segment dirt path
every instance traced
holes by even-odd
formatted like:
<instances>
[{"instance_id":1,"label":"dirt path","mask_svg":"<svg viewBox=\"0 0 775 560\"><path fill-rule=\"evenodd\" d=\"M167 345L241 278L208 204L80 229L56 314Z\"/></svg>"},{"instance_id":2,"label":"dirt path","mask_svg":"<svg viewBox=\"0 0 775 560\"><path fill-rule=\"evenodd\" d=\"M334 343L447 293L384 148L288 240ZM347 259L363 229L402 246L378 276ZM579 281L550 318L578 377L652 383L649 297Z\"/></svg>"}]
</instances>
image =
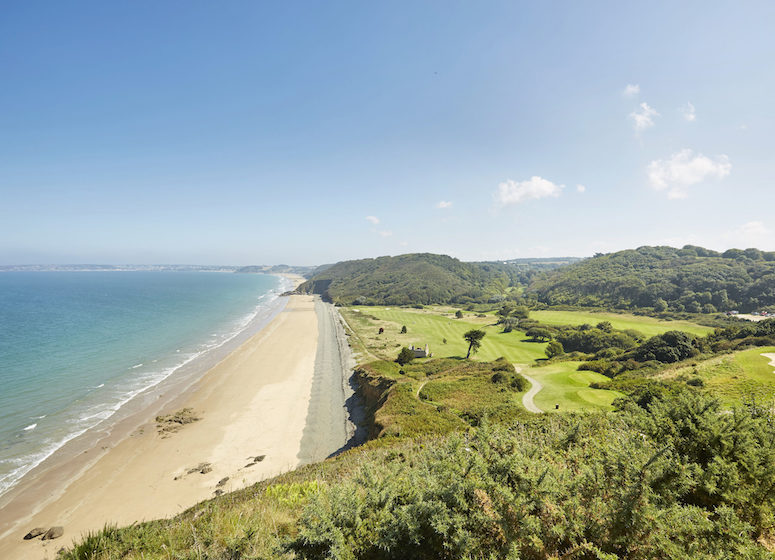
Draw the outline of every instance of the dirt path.
<instances>
[{"instance_id":1,"label":"dirt path","mask_svg":"<svg viewBox=\"0 0 775 560\"><path fill-rule=\"evenodd\" d=\"M515 371L520 374L531 383L531 387L529 391L523 395L522 400L523 406L530 412L540 414L544 412L536 406L533 400L535 396L543 387L537 380L523 373L521 366L514 365Z\"/></svg>"}]
</instances>

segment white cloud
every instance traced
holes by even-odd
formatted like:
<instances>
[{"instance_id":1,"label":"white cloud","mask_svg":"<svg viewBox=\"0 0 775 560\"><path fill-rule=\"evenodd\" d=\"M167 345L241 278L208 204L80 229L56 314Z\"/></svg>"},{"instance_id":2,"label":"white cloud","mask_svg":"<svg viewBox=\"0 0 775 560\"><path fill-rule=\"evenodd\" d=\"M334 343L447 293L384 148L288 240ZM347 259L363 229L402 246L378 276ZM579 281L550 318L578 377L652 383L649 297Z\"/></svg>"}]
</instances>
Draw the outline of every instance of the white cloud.
<instances>
[{"instance_id":1,"label":"white cloud","mask_svg":"<svg viewBox=\"0 0 775 560\"><path fill-rule=\"evenodd\" d=\"M380 219L375 216L373 216L369 215L371 216L366 216L365 219L374 225L376 225L380 223Z\"/></svg>"},{"instance_id":2,"label":"white cloud","mask_svg":"<svg viewBox=\"0 0 775 560\"><path fill-rule=\"evenodd\" d=\"M745 223L731 232L726 239L733 239L739 246L751 247L762 246L763 241L771 241L772 232L762 221L754 220L755 221Z\"/></svg>"},{"instance_id":3,"label":"white cloud","mask_svg":"<svg viewBox=\"0 0 775 560\"><path fill-rule=\"evenodd\" d=\"M498 189L495 195L496 201L502 206L520 203L524 201L549 197L559 197L564 185L557 185L547 180L537 176L533 176L528 180L520 182L509 180L498 185Z\"/></svg>"},{"instance_id":4,"label":"white cloud","mask_svg":"<svg viewBox=\"0 0 775 560\"><path fill-rule=\"evenodd\" d=\"M380 236L385 237L389 237L393 235L393 232L390 230L383 230L378 232Z\"/></svg>"},{"instance_id":5,"label":"white cloud","mask_svg":"<svg viewBox=\"0 0 775 560\"><path fill-rule=\"evenodd\" d=\"M577 184L576 187L577 192L582 193L583 193L586 191L586 187L585 186L581 184Z\"/></svg>"},{"instance_id":6,"label":"white cloud","mask_svg":"<svg viewBox=\"0 0 775 560\"><path fill-rule=\"evenodd\" d=\"M694 122L696 119L696 110L693 104L688 101L686 105L681 109L684 119L689 122Z\"/></svg>"},{"instance_id":7,"label":"white cloud","mask_svg":"<svg viewBox=\"0 0 775 560\"><path fill-rule=\"evenodd\" d=\"M639 104L639 109L629 115L629 118L633 120L633 124L635 131L639 132L655 125L654 124L653 117L660 116L660 114L653 108L644 102Z\"/></svg>"},{"instance_id":8,"label":"white cloud","mask_svg":"<svg viewBox=\"0 0 775 560\"><path fill-rule=\"evenodd\" d=\"M736 233L743 238L759 238L770 234L771 232L762 221L750 221L737 228Z\"/></svg>"},{"instance_id":9,"label":"white cloud","mask_svg":"<svg viewBox=\"0 0 775 560\"><path fill-rule=\"evenodd\" d=\"M637 96L640 92L640 86L637 84L628 84L623 91L623 95L626 97L632 97Z\"/></svg>"},{"instance_id":10,"label":"white cloud","mask_svg":"<svg viewBox=\"0 0 775 560\"><path fill-rule=\"evenodd\" d=\"M741 248L756 247L763 249L772 245L773 239L773 232L765 225L765 221L755 220L743 224L725 233L720 237L724 246Z\"/></svg>"},{"instance_id":11,"label":"white cloud","mask_svg":"<svg viewBox=\"0 0 775 560\"><path fill-rule=\"evenodd\" d=\"M687 198L687 187L704 181L713 178L720 180L730 174L731 164L727 155L720 155L712 159L701 154L696 154L690 149L684 149L665 159L652 161L647 168L649 182L653 188L660 191L667 190L668 198L672 199Z\"/></svg>"},{"instance_id":12,"label":"white cloud","mask_svg":"<svg viewBox=\"0 0 775 560\"><path fill-rule=\"evenodd\" d=\"M451 207L453 203L450 201L439 201L441 202L437 203L436 207L440 209L446 209Z\"/></svg>"}]
</instances>

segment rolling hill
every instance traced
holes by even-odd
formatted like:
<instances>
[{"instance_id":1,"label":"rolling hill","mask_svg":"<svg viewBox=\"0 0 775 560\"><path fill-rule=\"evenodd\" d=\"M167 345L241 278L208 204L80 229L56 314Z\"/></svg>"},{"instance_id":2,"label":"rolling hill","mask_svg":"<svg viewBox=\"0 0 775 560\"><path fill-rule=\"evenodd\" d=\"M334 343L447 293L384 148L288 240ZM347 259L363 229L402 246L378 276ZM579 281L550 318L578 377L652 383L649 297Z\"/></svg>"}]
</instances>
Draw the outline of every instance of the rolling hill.
<instances>
[{"instance_id":1,"label":"rolling hill","mask_svg":"<svg viewBox=\"0 0 775 560\"><path fill-rule=\"evenodd\" d=\"M721 253L693 246L686 246L682 248L644 246L636 249L596 256L549 272L539 277L529 286L527 293L549 305L571 305L627 309L650 308L656 311L720 312L733 310L748 311L760 310L775 305L775 253L749 249L744 250L734 249Z\"/></svg>"},{"instance_id":2,"label":"rolling hill","mask_svg":"<svg viewBox=\"0 0 775 560\"><path fill-rule=\"evenodd\" d=\"M500 296L509 288L520 284L525 272L514 266L501 263L466 263L445 255L421 253L340 262L315 274L298 289L303 292L320 294L338 304L387 305L468 303L474 301L486 301Z\"/></svg>"}]
</instances>

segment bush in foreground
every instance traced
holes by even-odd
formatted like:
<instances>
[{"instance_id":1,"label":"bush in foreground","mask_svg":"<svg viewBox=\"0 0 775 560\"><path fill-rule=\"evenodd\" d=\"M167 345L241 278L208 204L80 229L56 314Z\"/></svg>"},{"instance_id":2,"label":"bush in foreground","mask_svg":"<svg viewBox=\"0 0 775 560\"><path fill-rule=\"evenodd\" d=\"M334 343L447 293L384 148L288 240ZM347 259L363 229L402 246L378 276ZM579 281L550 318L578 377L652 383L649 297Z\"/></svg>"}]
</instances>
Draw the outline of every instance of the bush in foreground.
<instances>
[{"instance_id":1,"label":"bush in foreground","mask_svg":"<svg viewBox=\"0 0 775 560\"><path fill-rule=\"evenodd\" d=\"M117 529L110 526L63 553L64 560L145 559L369 559L599 559L773 559L764 543L773 543L775 500L775 419L770 412L751 408L722 415L717 402L687 392L676 397L656 396L645 406L624 402L619 414L546 415L539 422L508 427L486 425L447 436L373 442L336 458L200 504L178 517Z\"/></svg>"},{"instance_id":2,"label":"bush in foreground","mask_svg":"<svg viewBox=\"0 0 775 560\"><path fill-rule=\"evenodd\" d=\"M396 455L392 461L366 465L355 477L314 496L301 518L299 533L288 548L306 559L441 559L474 558L676 559L773 558L756 539L772 531L775 475L773 419L744 411L721 416L717 403L690 394L669 402L658 401L647 411L633 405L626 415L553 418L541 430L482 428L467 435L455 435L412 456Z\"/></svg>"}]
</instances>

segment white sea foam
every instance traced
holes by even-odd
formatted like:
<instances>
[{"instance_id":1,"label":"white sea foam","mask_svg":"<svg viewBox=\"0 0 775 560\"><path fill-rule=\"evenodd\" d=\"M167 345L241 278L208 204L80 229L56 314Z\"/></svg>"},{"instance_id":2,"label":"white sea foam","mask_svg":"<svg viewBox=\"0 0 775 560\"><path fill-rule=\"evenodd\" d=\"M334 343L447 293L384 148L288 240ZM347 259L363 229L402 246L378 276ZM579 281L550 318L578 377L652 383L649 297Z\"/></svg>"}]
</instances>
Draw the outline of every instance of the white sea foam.
<instances>
[{"instance_id":1,"label":"white sea foam","mask_svg":"<svg viewBox=\"0 0 775 560\"><path fill-rule=\"evenodd\" d=\"M34 423L24 428L24 431L29 431L33 430L37 427L37 423Z\"/></svg>"},{"instance_id":2,"label":"white sea foam","mask_svg":"<svg viewBox=\"0 0 775 560\"><path fill-rule=\"evenodd\" d=\"M291 287L292 283L288 280L283 278L278 287L257 298L257 304L250 312L232 323L232 327L221 334L215 340L202 344L193 352L184 354L183 359L171 366L158 371L145 373L132 380L132 385L128 386L119 385L114 388L114 400L94 406L67 421L73 429L61 437L44 441L42 450L9 461L5 460L0 463L19 465L4 475L0 475L0 496L15 484L26 474L44 461L69 442L108 420L125 405L141 394L154 388L184 366L231 341L246 329L262 312L271 310L270 304L279 298L279 294ZM37 427L37 423L29 426L23 430L31 431ZM139 368L144 364L139 364L129 369ZM177 349L175 353L181 353L181 349ZM97 388L105 387L104 383Z\"/></svg>"},{"instance_id":3,"label":"white sea foam","mask_svg":"<svg viewBox=\"0 0 775 560\"><path fill-rule=\"evenodd\" d=\"M143 366L145 364L141 363L139 364L137 364L131 367L131 369L136 369Z\"/></svg>"}]
</instances>

